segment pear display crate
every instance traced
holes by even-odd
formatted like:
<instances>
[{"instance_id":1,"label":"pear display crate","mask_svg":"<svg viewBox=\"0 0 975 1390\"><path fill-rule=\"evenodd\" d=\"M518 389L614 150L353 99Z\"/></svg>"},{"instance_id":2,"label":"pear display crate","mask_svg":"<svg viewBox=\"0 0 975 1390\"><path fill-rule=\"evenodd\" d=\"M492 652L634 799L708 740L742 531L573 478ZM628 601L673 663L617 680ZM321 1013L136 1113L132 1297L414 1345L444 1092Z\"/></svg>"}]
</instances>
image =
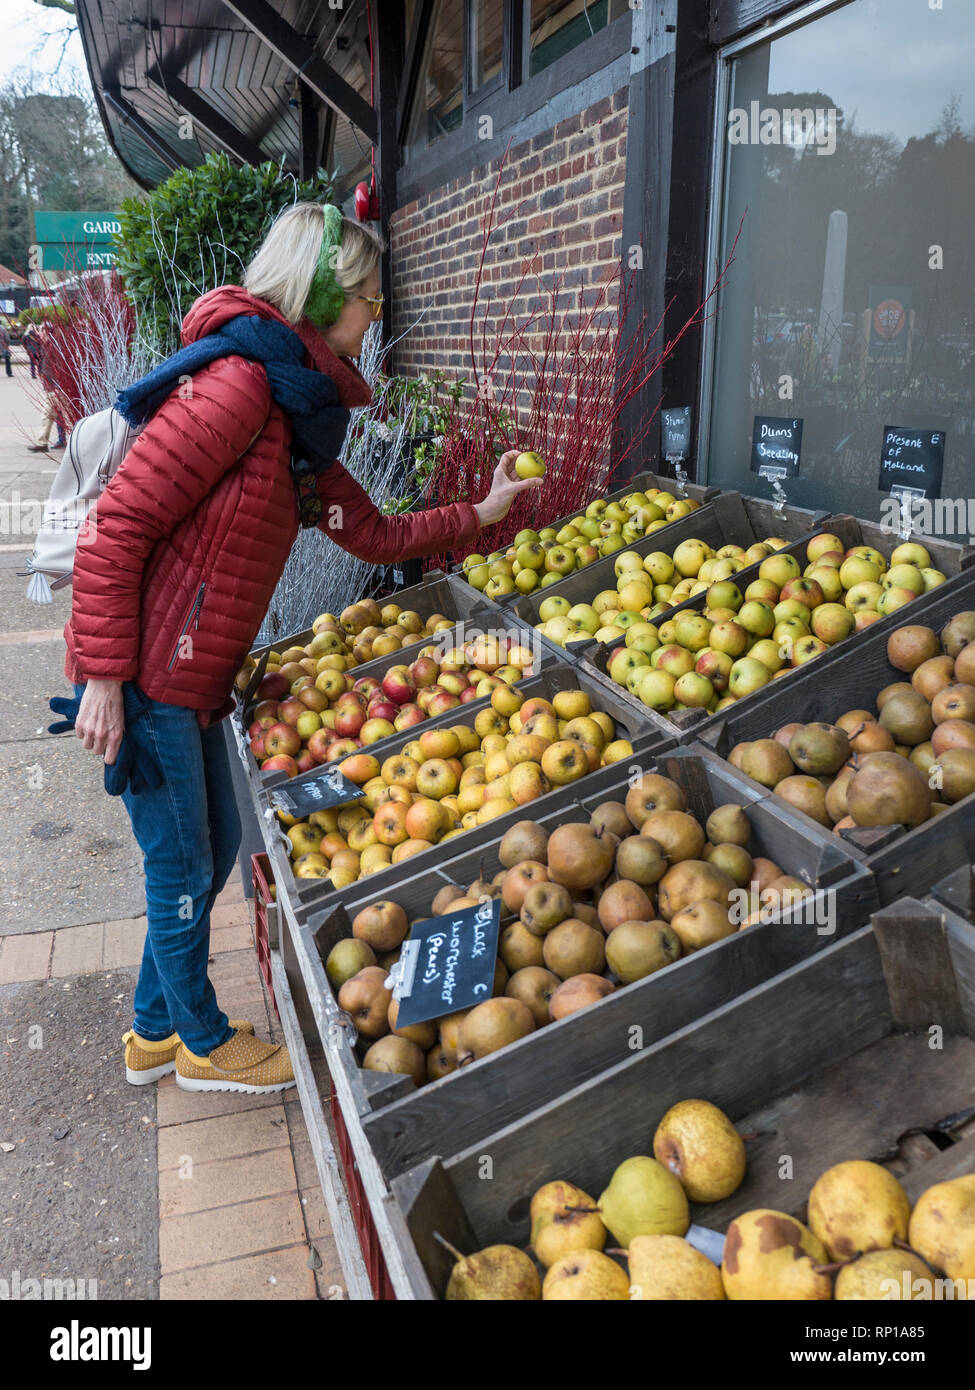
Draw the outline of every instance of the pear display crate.
<instances>
[{"instance_id":1,"label":"pear display crate","mask_svg":"<svg viewBox=\"0 0 975 1390\"><path fill-rule=\"evenodd\" d=\"M401 664L411 651L413 661L424 646L435 645L444 651L472 640L480 633L503 636L530 649L533 657L532 676L550 668L559 661L552 649L536 639L536 635L517 620L505 615L489 601L483 600L471 608L470 614L452 628L443 630L434 637L412 648L406 648L352 668L348 673L355 680L371 677L380 681L393 666ZM249 724L248 712L239 701L235 719L248 777L258 790L277 784L288 775L280 770L268 771L262 770L250 749L246 731ZM462 710L480 711L490 702L490 696L460 704L438 715L430 716L413 728L414 735L429 728L452 724ZM369 751L376 750L380 757L396 735L391 735L369 746ZM524 689L525 676L516 685ZM255 708L252 699L248 709Z\"/></svg>"},{"instance_id":2,"label":"pear display crate","mask_svg":"<svg viewBox=\"0 0 975 1390\"><path fill-rule=\"evenodd\" d=\"M670 1106L689 1098L704 1098L722 1109L746 1138L747 1170L742 1186L723 1202L690 1206L691 1223L724 1234L730 1221L750 1209L769 1208L805 1219L806 1198L816 1178L831 1165L856 1157L886 1164L914 1202L931 1185L975 1172L975 1127L970 1081L975 1070L975 929L908 899L861 920L858 929L768 979L755 981L687 1026L657 1036L585 1079L566 1073L565 1090L524 1118L496 1124L493 1131L459 1150L451 1144L390 1182L410 1242L403 1256L414 1300L441 1299L454 1261L438 1235L467 1255L495 1243L527 1245L530 1198L547 1181L567 1179L598 1200L618 1164L632 1155L651 1154L654 1131ZM789 1158L791 1181L783 1178L783 1155ZM489 1159L492 1181L482 1180Z\"/></svg>"},{"instance_id":3,"label":"pear display crate","mask_svg":"<svg viewBox=\"0 0 975 1390\"><path fill-rule=\"evenodd\" d=\"M975 569L969 569L878 623L839 648L708 719L702 728L692 728L685 736L697 738L724 759L736 744L772 736L777 728L791 722L831 722L847 710L865 708L885 685L906 679L887 659L887 642L892 631L901 624L927 626L938 632L958 612L975 610ZM843 830L839 835L858 856L862 855L876 877L879 900L884 905L903 895L924 896L939 877L969 863L975 853L975 796L975 792L911 831L901 826L867 827ZM817 823L791 808L807 827ZM745 779L757 790L761 784Z\"/></svg>"},{"instance_id":4,"label":"pear display crate","mask_svg":"<svg viewBox=\"0 0 975 1390\"><path fill-rule=\"evenodd\" d=\"M825 833L808 833L764 794L747 789L734 772L704 750L682 750L639 759L641 766L670 776L682 786L690 809L703 819L719 804L741 803L752 825L752 847L816 889L798 920L762 922L686 957L566 1018L546 1025L502 1050L417 1089L411 1077L366 1071L359 1066L364 1049L347 1014L340 1010L323 965L334 944L351 935L351 922L361 907L384 898L397 902L412 920L427 915L438 888L497 873L499 837L450 859L442 853L433 866L389 886L360 881L354 895L345 890L343 904L298 913L297 944L307 993L334 1073L341 1071L344 1090L354 1098L362 1139L387 1180L431 1155L457 1151L478 1142L489 1130L517 1121L565 1090L568 1076L580 1082L627 1056L637 1027L645 1047L824 948L835 936L858 928L877 904L872 876ZM607 770L591 788L580 782L549 797L550 807L538 806L537 819L549 831L568 821L585 821L603 800L624 797L629 785L626 769Z\"/></svg>"},{"instance_id":5,"label":"pear display crate","mask_svg":"<svg viewBox=\"0 0 975 1390\"><path fill-rule=\"evenodd\" d=\"M552 791L448 842L435 844L431 849L337 890L322 880L298 878L292 872L288 852L291 848L272 811L268 795L275 785L299 786L303 780L313 778L319 770L313 769L293 779L279 773L255 794L255 808L280 891L284 883L295 904L310 909L326 902L329 907L361 892L364 881L374 886L375 896L382 896L390 884L422 870L450 855L487 843L517 821L535 813L541 815L553 805L560 792ZM555 664L518 684L526 699L534 697L550 698L560 691L580 690L590 696L593 708L607 712L613 719L619 733L631 742L635 755L664 747L674 742L649 729L639 710L620 698L620 692L608 689L606 683L581 674L571 664ZM370 746L368 750L383 760L401 751L404 746L427 728L464 725L471 728L486 703L478 701L465 705L433 720ZM618 766L614 764L583 776L578 783L588 795L588 788L601 786L618 774Z\"/></svg>"},{"instance_id":6,"label":"pear display crate","mask_svg":"<svg viewBox=\"0 0 975 1390\"><path fill-rule=\"evenodd\" d=\"M647 708L640 699L615 682L607 669L615 653L623 649L623 643L612 646L587 642L576 659L579 669L598 677L622 692L625 699L646 711L653 726L662 733L669 728L679 741L697 738L739 708L753 709L766 700L778 697L780 690L795 689L797 681L809 675L816 682L822 682L828 669L830 681L838 671L835 664L850 656L850 671L859 671L860 654L868 640L883 635L884 639L899 625L926 622L921 614L945 595L945 602L954 601L954 595L973 597L975 551L952 543L944 542L929 546L947 577L946 582L860 632L854 632L803 666L771 681L727 710L710 713L695 709L675 711L672 717ZM849 546L875 543L864 539L864 525L857 518L833 515L815 531L835 534ZM687 611L703 612L707 597L702 593L691 597L662 616L661 622ZM805 546L812 534L785 547L805 566ZM733 579L741 588L758 576L758 565L740 571ZM883 547L888 555L899 544L897 536L886 535ZM722 494L717 503L734 494ZM966 603L959 597L961 608Z\"/></svg>"}]
</instances>

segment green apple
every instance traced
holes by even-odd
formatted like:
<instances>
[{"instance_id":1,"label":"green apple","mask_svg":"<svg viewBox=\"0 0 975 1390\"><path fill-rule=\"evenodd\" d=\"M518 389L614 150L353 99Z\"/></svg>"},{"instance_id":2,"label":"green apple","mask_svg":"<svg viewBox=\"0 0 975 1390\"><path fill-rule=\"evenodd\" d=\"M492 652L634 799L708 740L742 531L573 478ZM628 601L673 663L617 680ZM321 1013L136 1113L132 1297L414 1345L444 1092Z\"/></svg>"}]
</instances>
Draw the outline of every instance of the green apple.
<instances>
[{"instance_id":1,"label":"green apple","mask_svg":"<svg viewBox=\"0 0 975 1390\"><path fill-rule=\"evenodd\" d=\"M564 645L566 638L572 630L572 623L564 613L549 619L541 625L540 629L544 636L559 645Z\"/></svg>"},{"instance_id":2,"label":"green apple","mask_svg":"<svg viewBox=\"0 0 975 1390\"><path fill-rule=\"evenodd\" d=\"M741 607L743 600L743 596L737 585L727 578L711 584L707 591L707 602L709 607L733 609L736 613Z\"/></svg>"},{"instance_id":3,"label":"green apple","mask_svg":"<svg viewBox=\"0 0 975 1390\"><path fill-rule=\"evenodd\" d=\"M570 539L579 534L574 525L567 523L557 532L556 539L557 543L563 545Z\"/></svg>"},{"instance_id":4,"label":"green apple","mask_svg":"<svg viewBox=\"0 0 975 1390\"><path fill-rule=\"evenodd\" d=\"M801 572L799 562L793 554L781 553L766 557L759 565L759 578L767 580L781 588L791 580L799 577Z\"/></svg>"},{"instance_id":5,"label":"green apple","mask_svg":"<svg viewBox=\"0 0 975 1390\"><path fill-rule=\"evenodd\" d=\"M828 552L838 551L842 554L844 547L841 539L834 534L824 532L815 536L807 543L806 550L807 560L814 563L820 556Z\"/></svg>"},{"instance_id":6,"label":"green apple","mask_svg":"<svg viewBox=\"0 0 975 1390\"><path fill-rule=\"evenodd\" d=\"M627 545L631 544L644 537L644 532L642 528L627 521L622 527L621 534L622 538Z\"/></svg>"},{"instance_id":7,"label":"green apple","mask_svg":"<svg viewBox=\"0 0 975 1390\"><path fill-rule=\"evenodd\" d=\"M644 621L641 611L634 611L626 609L622 609L614 619L614 623L625 631L629 631L630 627L636 624L642 624Z\"/></svg>"},{"instance_id":8,"label":"green apple","mask_svg":"<svg viewBox=\"0 0 975 1390\"><path fill-rule=\"evenodd\" d=\"M549 527L541 529L538 533L538 537L539 541L553 543L556 541L556 532L555 528Z\"/></svg>"},{"instance_id":9,"label":"green apple","mask_svg":"<svg viewBox=\"0 0 975 1390\"><path fill-rule=\"evenodd\" d=\"M483 591L488 598L495 599L516 592L515 578L506 574L495 574L488 581Z\"/></svg>"},{"instance_id":10,"label":"green apple","mask_svg":"<svg viewBox=\"0 0 975 1390\"><path fill-rule=\"evenodd\" d=\"M815 636L809 636L798 639L793 645L793 655L792 660L794 666L799 666L813 659L827 649L827 644Z\"/></svg>"},{"instance_id":11,"label":"green apple","mask_svg":"<svg viewBox=\"0 0 975 1390\"><path fill-rule=\"evenodd\" d=\"M847 590L845 601L845 605L849 611L856 613L864 609L878 611L878 604L884 592L880 584L872 581L860 581Z\"/></svg>"},{"instance_id":12,"label":"green apple","mask_svg":"<svg viewBox=\"0 0 975 1390\"><path fill-rule=\"evenodd\" d=\"M747 565L759 563L770 554L772 553L771 548L767 546L764 542L756 542L744 550L741 557Z\"/></svg>"},{"instance_id":13,"label":"green apple","mask_svg":"<svg viewBox=\"0 0 975 1390\"><path fill-rule=\"evenodd\" d=\"M841 600L844 592L838 568L825 563L816 563L806 572L805 577L818 583L824 594L824 599L828 602L835 602Z\"/></svg>"},{"instance_id":14,"label":"green apple","mask_svg":"<svg viewBox=\"0 0 975 1390\"><path fill-rule=\"evenodd\" d=\"M608 503L605 510L605 517L618 521L622 526L628 519L628 514L624 508L617 502L613 501Z\"/></svg>"},{"instance_id":15,"label":"green apple","mask_svg":"<svg viewBox=\"0 0 975 1390\"><path fill-rule=\"evenodd\" d=\"M594 636L596 641L609 645L614 645L624 639L625 635L622 629L614 625L604 625L597 630Z\"/></svg>"},{"instance_id":16,"label":"green apple","mask_svg":"<svg viewBox=\"0 0 975 1390\"><path fill-rule=\"evenodd\" d=\"M544 588L561 581L563 576L558 570L545 570L542 574L539 587Z\"/></svg>"},{"instance_id":17,"label":"green apple","mask_svg":"<svg viewBox=\"0 0 975 1390\"><path fill-rule=\"evenodd\" d=\"M779 587L768 580L757 579L750 582L744 591L744 598L748 601L755 600L767 603L773 606L779 601Z\"/></svg>"},{"instance_id":18,"label":"green apple","mask_svg":"<svg viewBox=\"0 0 975 1390\"><path fill-rule=\"evenodd\" d=\"M874 583L878 580L883 569L871 560L862 556L851 555L841 565L839 573L842 585L848 591L860 584L869 582Z\"/></svg>"},{"instance_id":19,"label":"green apple","mask_svg":"<svg viewBox=\"0 0 975 1390\"><path fill-rule=\"evenodd\" d=\"M467 578L470 585L483 592L491 577L490 567L485 563L471 568L467 573Z\"/></svg>"},{"instance_id":20,"label":"green apple","mask_svg":"<svg viewBox=\"0 0 975 1390\"><path fill-rule=\"evenodd\" d=\"M540 455L530 451L519 454L515 461L515 472L520 479L526 479L543 476L545 472L545 464Z\"/></svg>"},{"instance_id":21,"label":"green apple","mask_svg":"<svg viewBox=\"0 0 975 1390\"><path fill-rule=\"evenodd\" d=\"M749 657L762 663L773 674L785 665L786 659L780 649L781 644L777 643L772 638L764 638L753 644L748 653Z\"/></svg>"},{"instance_id":22,"label":"green apple","mask_svg":"<svg viewBox=\"0 0 975 1390\"><path fill-rule=\"evenodd\" d=\"M889 562L892 569L895 565L906 564L911 565L920 570L931 567L931 558L927 549L919 543L913 542L906 542L899 545L893 550Z\"/></svg>"},{"instance_id":23,"label":"green apple","mask_svg":"<svg viewBox=\"0 0 975 1390\"><path fill-rule=\"evenodd\" d=\"M606 510L607 504L604 499L597 499L587 505L585 512L586 517L600 519Z\"/></svg>"},{"instance_id":24,"label":"green apple","mask_svg":"<svg viewBox=\"0 0 975 1390\"><path fill-rule=\"evenodd\" d=\"M643 568L655 585L668 585L675 572L675 565L673 559L664 552L657 551L646 555L643 559Z\"/></svg>"},{"instance_id":25,"label":"green apple","mask_svg":"<svg viewBox=\"0 0 975 1390\"><path fill-rule=\"evenodd\" d=\"M600 536L604 538L611 536L620 536L622 525L617 519L609 517L604 517L600 522Z\"/></svg>"},{"instance_id":26,"label":"green apple","mask_svg":"<svg viewBox=\"0 0 975 1390\"><path fill-rule=\"evenodd\" d=\"M696 612L684 612L679 615L675 621L675 638L678 644L693 652L698 652L708 646L712 625L706 618Z\"/></svg>"},{"instance_id":27,"label":"green apple","mask_svg":"<svg viewBox=\"0 0 975 1390\"><path fill-rule=\"evenodd\" d=\"M946 575L942 572L929 566L921 570L925 585L925 593L946 582Z\"/></svg>"},{"instance_id":28,"label":"green apple","mask_svg":"<svg viewBox=\"0 0 975 1390\"><path fill-rule=\"evenodd\" d=\"M705 676L692 670L678 678L674 688L674 696L680 703L689 708L706 708L714 697L715 691L710 680Z\"/></svg>"},{"instance_id":29,"label":"green apple","mask_svg":"<svg viewBox=\"0 0 975 1390\"><path fill-rule=\"evenodd\" d=\"M682 577L696 577L704 561L711 557L710 547L704 542L695 538L691 538L678 545L673 554L673 561L676 569Z\"/></svg>"},{"instance_id":30,"label":"green apple","mask_svg":"<svg viewBox=\"0 0 975 1390\"><path fill-rule=\"evenodd\" d=\"M748 632L757 637L765 637L770 635L774 628L775 622L774 612L771 606L758 600L753 600L744 604L738 612L738 622Z\"/></svg>"},{"instance_id":31,"label":"green apple","mask_svg":"<svg viewBox=\"0 0 975 1390\"><path fill-rule=\"evenodd\" d=\"M533 542L524 542L519 545L516 552L516 559L523 569L540 570L545 564L546 553L538 541Z\"/></svg>"},{"instance_id":32,"label":"green apple","mask_svg":"<svg viewBox=\"0 0 975 1390\"><path fill-rule=\"evenodd\" d=\"M602 537L599 546L600 553L604 557L623 548L625 544L620 534L610 534Z\"/></svg>"},{"instance_id":33,"label":"green apple","mask_svg":"<svg viewBox=\"0 0 975 1390\"><path fill-rule=\"evenodd\" d=\"M847 558L862 558L876 565L882 573L886 568L887 563L882 553L874 547L867 545L859 545L851 548L847 553Z\"/></svg>"},{"instance_id":34,"label":"green apple","mask_svg":"<svg viewBox=\"0 0 975 1390\"><path fill-rule=\"evenodd\" d=\"M844 640L853 631L855 624L854 615L842 604L827 601L811 613L811 625L813 634L828 645Z\"/></svg>"},{"instance_id":35,"label":"green apple","mask_svg":"<svg viewBox=\"0 0 975 1390\"><path fill-rule=\"evenodd\" d=\"M797 616L793 616L778 621L771 635L772 640L780 644L787 640L791 642L805 636L810 635L810 626L806 619ZM831 605L823 605L824 608Z\"/></svg>"},{"instance_id":36,"label":"green apple","mask_svg":"<svg viewBox=\"0 0 975 1390\"><path fill-rule=\"evenodd\" d=\"M519 573L515 576L515 585L519 592L525 594L533 592L539 585L539 571L529 568L522 568Z\"/></svg>"},{"instance_id":37,"label":"green apple","mask_svg":"<svg viewBox=\"0 0 975 1390\"><path fill-rule=\"evenodd\" d=\"M780 600L774 607L773 614L777 624L792 618L801 619L808 627L809 609L796 598Z\"/></svg>"},{"instance_id":38,"label":"green apple","mask_svg":"<svg viewBox=\"0 0 975 1390\"><path fill-rule=\"evenodd\" d=\"M558 616L563 616L569 613L572 604L563 596L552 595L542 601L539 607L539 616L544 623Z\"/></svg>"},{"instance_id":39,"label":"green apple","mask_svg":"<svg viewBox=\"0 0 975 1390\"><path fill-rule=\"evenodd\" d=\"M640 699L648 708L660 711L670 710L675 702L674 690L677 678L664 670L651 670L645 674L638 686L637 692Z\"/></svg>"},{"instance_id":40,"label":"green apple","mask_svg":"<svg viewBox=\"0 0 975 1390\"><path fill-rule=\"evenodd\" d=\"M903 586L894 586L885 590L877 604L877 612L884 616L898 610L918 596L914 591Z\"/></svg>"},{"instance_id":41,"label":"green apple","mask_svg":"<svg viewBox=\"0 0 975 1390\"><path fill-rule=\"evenodd\" d=\"M461 566L465 572L472 568L479 566L485 563L485 557L479 554L473 553L465 557Z\"/></svg>"},{"instance_id":42,"label":"green apple","mask_svg":"<svg viewBox=\"0 0 975 1390\"><path fill-rule=\"evenodd\" d=\"M570 608L567 616L590 634L594 634L600 626L600 617L590 605L579 603Z\"/></svg>"},{"instance_id":43,"label":"green apple","mask_svg":"<svg viewBox=\"0 0 975 1390\"><path fill-rule=\"evenodd\" d=\"M749 644L749 633L737 620L716 623L711 631L709 645L715 651L729 656L733 659L743 655Z\"/></svg>"},{"instance_id":44,"label":"green apple","mask_svg":"<svg viewBox=\"0 0 975 1390\"><path fill-rule=\"evenodd\" d=\"M578 525L579 532L590 541L594 540L600 535L599 526L599 521L597 518L587 517Z\"/></svg>"},{"instance_id":45,"label":"green apple","mask_svg":"<svg viewBox=\"0 0 975 1390\"><path fill-rule=\"evenodd\" d=\"M889 568L880 581L883 588L887 590L898 587L910 589L916 596L924 592L924 580L919 568L907 563L899 563Z\"/></svg>"},{"instance_id":46,"label":"green apple","mask_svg":"<svg viewBox=\"0 0 975 1390\"><path fill-rule=\"evenodd\" d=\"M615 650L609 660L607 667L608 674L618 685L626 685L626 679L629 672L636 671L646 672L649 668L649 658L642 652L636 651L623 647Z\"/></svg>"},{"instance_id":47,"label":"green apple","mask_svg":"<svg viewBox=\"0 0 975 1390\"><path fill-rule=\"evenodd\" d=\"M745 656L735 661L729 675L728 686L729 692L737 699L745 697L768 683L772 678L770 671L763 663L749 656Z\"/></svg>"},{"instance_id":48,"label":"green apple","mask_svg":"<svg viewBox=\"0 0 975 1390\"><path fill-rule=\"evenodd\" d=\"M563 545L557 545L547 552L544 563L546 570L563 576L571 572L575 567L575 557L573 552Z\"/></svg>"},{"instance_id":49,"label":"green apple","mask_svg":"<svg viewBox=\"0 0 975 1390\"><path fill-rule=\"evenodd\" d=\"M611 609L616 610L618 607L619 593L614 589L605 589L598 592L592 600L592 606L598 614Z\"/></svg>"},{"instance_id":50,"label":"green apple","mask_svg":"<svg viewBox=\"0 0 975 1390\"><path fill-rule=\"evenodd\" d=\"M514 538L513 543L516 548L524 544L531 544L536 543L540 540L539 533L529 527L518 532Z\"/></svg>"},{"instance_id":51,"label":"green apple","mask_svg":"<svg viewBox=\"0 0 975 1390\"><path fill-rule=\"evenodd\" d=\"M627 572L643 573L644 569L643 557L631 551L626 551L619 554L614 562L614 572L618 580Z\"/></svg>"},{"instance_id":52,"label":"green apple","mask_svg":"<svg viewBox=\"0 0 975 1390\"><path fill-rule=\"evenodd\" d=\"M576 563L578 569L591 563L600 558L598 550L591 544L581 544L576 550Z\"/></svg>"}]
</instances>

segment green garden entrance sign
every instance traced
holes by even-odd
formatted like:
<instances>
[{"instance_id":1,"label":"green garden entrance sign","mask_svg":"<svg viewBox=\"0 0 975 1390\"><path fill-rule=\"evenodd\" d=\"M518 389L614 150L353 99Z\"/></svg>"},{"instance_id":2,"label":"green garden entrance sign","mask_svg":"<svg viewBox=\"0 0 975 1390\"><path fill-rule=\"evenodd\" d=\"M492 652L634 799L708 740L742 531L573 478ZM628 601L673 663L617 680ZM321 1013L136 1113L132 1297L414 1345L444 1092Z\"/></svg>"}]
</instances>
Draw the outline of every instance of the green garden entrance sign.
<instances>
[{"instance_id":1,"label":"green garden entrance sign","mask_svg":"<svg viewBox=\"0 0 975 1390\"><path fill-rule=\"evenodd\" d=\"M104 211L87 212L35 212L36 251L32 259L38 263L31 268L41 271L81 271L113 268L115 261L114 238L121 232L117 213Z\"/></svg>"}]
</instances>

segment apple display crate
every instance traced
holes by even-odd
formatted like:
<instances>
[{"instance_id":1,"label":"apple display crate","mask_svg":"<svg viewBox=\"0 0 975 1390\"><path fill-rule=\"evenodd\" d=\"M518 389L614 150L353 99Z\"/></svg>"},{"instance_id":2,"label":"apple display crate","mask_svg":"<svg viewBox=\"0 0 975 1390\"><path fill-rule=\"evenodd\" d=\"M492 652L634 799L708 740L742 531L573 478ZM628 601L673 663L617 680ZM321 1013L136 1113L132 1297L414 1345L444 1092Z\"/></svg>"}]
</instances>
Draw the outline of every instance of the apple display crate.
<instances>
[{"instance_id":1,"label":"apple display crate","mask_svg":"<svg viewBox=\"0 0 975 1390\"><path fill-rule=\"evenodd\" d=\"M704 504L720 493L719 488L688 483L680 488L676 479L649 472L641 472L630 479L626 485L618 488L599 499L607 503L617 502L637 491L645 491L652 487L671 492L677 499L688 498ZM577 510L550 521L536 518L535 530L560 529L575 517L584 514L589 503L583 502ZM452 573L458 573L463 569L462 562L453 567Z\"/></svg>"},{"instance_id":2,"label":"apple display crate","mask_svg":"<svg viewBox=\"0 0 975 1390\"><path fill-rule=\"evenodd\" d=\"M802 543L819 531L836 528L836 533L853 545L861 535L853 517L830 516L828 528L819 513L787 506L777 513L772 504L731 492L718 494L696 511L656 532L574 572L543 590L537 589L530 594L507 596L499 602L533 629L538 622L540 605L551 595L562 597L570 604L589 603L600 591L617 588L615 563L620 554L632 552L644 557L658 551L671 556L683 541L699 538L715 550L731 543L745 548L769 536L777 536L788 542L790 551L799 555ZM594 640L574 642L565 650L542 635L543 643L577 661L608 650ZM734 581L747 583L758 576L758 563L733 576ZM676 606L667 615L696 605L691 598Z\"/></svg>"},{"instance_id":3,"label":"apple display crate","mask_svg":"<svg viewBox=\"0 0 975 1390\"><path fill-rule=\"evenodd\" d=\"M715 715L688 733L725 758L737 744L772 736L779 727L792 722L831 722L847 710L871 706L877 693L888 684L905 680L905 675L892 666L887 657L887 639L897 625L923 625L939 632L954 614L975 609L975 570L970 569L857 636L854 647L844 652L843 646ZM922 896L945 874L969 863L975 855L975 792L911 831L901 826L863 827L841 831L839 836L865 858L876 878L880 903L885 904L903 895ZM801 812L795 811L805 825L816 824Z\"/></svg>"},{"instance_id":4,"label":"apple display crate","mask_svg":"<svg viewBox=\"0 0 975 1390\"><path fill-rule=\"evenodd\" d=\"M530 1197L548 1180L567 1179L597 1199L619 1164L631 1155L652 1153L653 1132L668 1109L680 1100L701 1097L722 1108L746 1139L747 1173L734 1195L715 1204L691 1205L691 1222L723 1234L734 1217L758 1207L784 1211L805 1220L807 1194L822 1171L851 1157L886 1163L914 1202L930 1185L975 1172L975 1127L971 1106L971 1080L975 1067L975 930L906 899L860 922L859 928L773 977L749 983L736 995L679 1030L653 1037L588 1078L565 1066L561 1092L527 1116L504 1123L461 1150L451 1144L391 1182L411 1244L403 1256L415 1300L442 1298L454 1259L435 1237L439 1234L466 1255L495 1243L526 1246ZM791 1158L793 1180L782 1180L782 1155ZM929 1026L942 1030L940 1050L930 1046ZM490 1158L492 1181L483 1181L485 1158Z\"/></svg>"},{"instance_id":5,"label":"apple display crate","mask_svg":"<svg viewBox=\"0 0 975 1390\"><path fill-rule=\"evenodd\" d=\"M555 664L518 684L526 699L534 697L550 698L560 691L581 690L591 697L593 708L605 711L614 719L619 736L628 738L637 753L666 746L674 742L649 729L639 710L621 699L605 683L582 674L569 664ZM258 817L280 891L284 883L297 904L307 908L327 903L329 907L361 892L362 879L336 891L325 880L296 878L291 869L289 854L290 846L269 803L269 791L278 783L294 786L316 775L318 768L293 778L277 773L256 796ZM451 854L486 843L520 819L545 812L559 792L551 792L485 824L368 877L375 896L381 897L389 886ZM366 750L383 760L397 753L427 728L464 725L471 728L484 702L471 702L414 728L369 746ZM616 764L585 775L580 781L582 788L599 787L620 774Z\"/></svg>"},{"instance_id":6,"label":"apple display crate","mask_svg":"<svg viewBox=\"0 0 975 1390\"><path fill-rule=\"evenodd\" d=\"M361 1070L364 1049L350 1018L338 1007L323 965L334 944L351 935L351 921L362 907L385 898L400 904L410 919L429 915L433 895L448 882L462 885L499 870L499 836L451 859L443 853L426 872L409 872L384 888L366 879L340 904L296 913L304 987L314 1002L323 1038L332 1040L328 1062L354 1100L363 1138L386 1179L431 1155L457 1151L505 1123L514 1122L561 1092L568 1074L581 1081L626 1056L636 1026L645 1046L822 949L835 937L860 925L877 904L872 877L827 833L808 832L760 791L748 791L735 773L705 751L681 750L639 760L680 782L691 808L704 820L718 804L741 803L751 823L753 851L774 860L818 890L800 921L759 923L610 994L587 1009L548 1025L494 1054L417 1089L411 1077ZM550 808L539 805L534 817L549 831L568 821L585 821L602 801L626 796L628 772L620 768L596 790L579 783L549 796Z\"/></svg>"},{"instance_id":7,"label":"apple display crate","mask_svg":"<svg viewBox=\"0 0 975 1390\"><path fill-rule=\"evenodd\" d=\"M535 640L536 635L517 619L505 614L494 604L473 592L479 600L471 605L463 594L452 606L464 610L464 615L451 630L446 629L420 643L358 665L348 672L355 681L369 676L380 681L393 666L402 664L404 660L415 661L423 645L435 645L444 650L460 645L481 633L505 634L531 648L534 656L535 674L552 666L559 659L552 646ZM258 790L275 784L287 775L279 771L270 772L262 771L249 748L246 738L240 750L249 778ZM423 720L421 730L454 722L459 709L483 709L489 701L488 696ZM254 693L245 710L239 701L235 717L242 736L248 726L257 697ZM440 592L445 601L455 600L458 586L450 585ZM309 641L312 634L305 633L287 643L276 646L274 650L285 650L288 645L297 645L301 637ZM370 746L381 752L394 736Z\"/></svg>"},{"instance_id":8,"label":"apple display crate","mask_svg":"<svg viewBox=\"0 0 975 1390\"><path fill-rule=\"evenodd\" d=\"M807 676L818 685L836 679L837 663L850 656L849 670L859 672L866 641L883 636L884 640L897 626L927 623L924 613L940 611L940 604L958 603L957 611L974 603L975 569L970 567L975 552L942 542L944 553L941 557L948 578L946 582L860 632L851 634L809 662L807 666L790 671L788 675L771 681L757 691L739 700L733 708L711 714L704 709L675 711L672 717L647 709L653 726L662 732L669 728L680 741L698 737L740 708L750 710L788 690L795 690L797 682ZM608 668L614 654L624 646L623 642L613 645L586 643L578 659L579 668L606 681L622 691L626 700L645 709L640 699L612 680ZM836 534L853 546L860 543L862 524L853 518L832 516L820 530ZM702 592L662 615L660 623L682 611L704 612L707 596ZM741 571L733 580L742 588L758 575L758 565ZM787 547L805 568L805 546L809 537ZM897 545L896 537L888 537L887 553ZM719 502L731 494L722 494Z\"/></svg>"}]
</instances>

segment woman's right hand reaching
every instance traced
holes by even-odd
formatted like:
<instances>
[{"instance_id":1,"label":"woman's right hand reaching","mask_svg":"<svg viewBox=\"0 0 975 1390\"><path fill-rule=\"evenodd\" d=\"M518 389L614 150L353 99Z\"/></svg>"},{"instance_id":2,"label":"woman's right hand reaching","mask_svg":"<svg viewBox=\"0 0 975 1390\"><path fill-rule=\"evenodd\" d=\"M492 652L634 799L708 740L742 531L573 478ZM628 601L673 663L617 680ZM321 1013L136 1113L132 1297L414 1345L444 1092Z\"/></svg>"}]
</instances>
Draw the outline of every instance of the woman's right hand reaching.
<instances>
[{"instance_id":1,"label":"woman's right hand reaching","mask_svg":"<svg viewBox=\"0 0 975 1390\"><path fill-rule=\"evenodd\" d=\"M89 680L86 685L75 724L75 732L83 741L85 749L104 755L104 762L109 765L115 764L124 733L124 702L121 682Z\"/></svg>"},{"instance_id":2,"label":"woman's right hand reaching","mask_svg":"<svg viewBox=\"0 0 975 1390\"><path fill-rule=\"evenodd\" d=\"M493 476L489 495L480 503L475 505L475 510L482 528L501 520L507 513L515 499L523 490L540 486L544 480L540 477L520 479L515 472L514 464L520 452L517 448L504 453L499 461Z\"/></svg>"}]
</instances>

